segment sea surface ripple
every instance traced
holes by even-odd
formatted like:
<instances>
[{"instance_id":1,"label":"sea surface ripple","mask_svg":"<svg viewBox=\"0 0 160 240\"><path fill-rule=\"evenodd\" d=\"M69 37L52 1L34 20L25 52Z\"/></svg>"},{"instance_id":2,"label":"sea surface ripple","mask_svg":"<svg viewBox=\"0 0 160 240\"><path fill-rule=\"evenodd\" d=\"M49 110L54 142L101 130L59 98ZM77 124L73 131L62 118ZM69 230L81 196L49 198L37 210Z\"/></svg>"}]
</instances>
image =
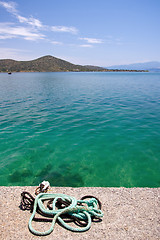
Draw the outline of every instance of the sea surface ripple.
<instances>
[{"instance_id":1,"label":"sea surface ripple","mask_svg":"<svg viewBox=\"0 0 160 240\"><path fill-rule=\"evenodd\" d=\"M118 187L122 186L127 187L160 187L160 181L160 73L14 73L10 75L0 73L0 185L10 186L11 185L37 185L43 180L49 180L52 186L69 186L76 187L85 186Z\"/></svg>"}]
</instances>

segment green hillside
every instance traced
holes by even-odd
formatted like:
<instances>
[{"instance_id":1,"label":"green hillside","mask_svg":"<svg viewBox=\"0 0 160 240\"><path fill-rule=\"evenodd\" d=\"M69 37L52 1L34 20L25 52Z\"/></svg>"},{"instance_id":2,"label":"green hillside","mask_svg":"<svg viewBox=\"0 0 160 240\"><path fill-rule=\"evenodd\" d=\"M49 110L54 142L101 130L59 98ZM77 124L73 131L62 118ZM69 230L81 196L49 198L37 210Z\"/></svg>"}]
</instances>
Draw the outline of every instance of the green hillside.
<instances>
[{"instance_id":1,"label":"green hillside","mask_svg":"<svg viewBox=\"0 0 160 240\"><path fill-rule=\"evenodd\" d=\"M37 59L29 61L18 61L10 59L4 59L0 60L0 72L95 72L93 71L100 72L143 72L143 70L133 70L113 69L108 69L96 66L88 65L84 66L80 65L76 65L64 60L63 60L49 55L47 56L41 57Z\"/></svg>"},{"instance_id":2,"label":"green hillside","mask_svg":"<svg viewBox=\"0 0 160 240\"><path fill-rule=\"evenodd\" d=\"M0 60L0 72L57 72L76 71L107 71L106 69L97 67L93 67L91 68L86 66L76 65L61 59L51 56L45 56L34 60L28 61L17 61L9 59L6 59Z\"/></svg>"}]
</instances>

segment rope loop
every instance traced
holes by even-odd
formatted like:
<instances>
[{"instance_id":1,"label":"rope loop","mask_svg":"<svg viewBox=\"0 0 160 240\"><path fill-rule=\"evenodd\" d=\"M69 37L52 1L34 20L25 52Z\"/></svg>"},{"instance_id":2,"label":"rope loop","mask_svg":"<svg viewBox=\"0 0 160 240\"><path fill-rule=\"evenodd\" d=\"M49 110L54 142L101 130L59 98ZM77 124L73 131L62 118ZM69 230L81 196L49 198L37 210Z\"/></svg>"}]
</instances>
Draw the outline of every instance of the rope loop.
<instances>
[{"instance_id":1,"label":"rope loop","mask_svg":"<svg viewBox=\"0 0 160 240\"><path fill-rule=\"evenodd\" d=\"M28 226L30 231L35 235L44 236L49 234L53 231L56 221L59 221L61 225L67 229L72 231L79 232L87 231L91 226L91 222L93 217L101 219L99 218L103 217L103 215L102 211L98 208L98 203L96 199L92 198L88 200L77 200L76 198L63 194L41 193L39 193L36 197L34 201L33 213L32 214L30 218ZM34 220L37 209L45 216L52 217L52 222L50 227L49 230L42 232L35 230L32 226L32 221ZM66 214L72 218L76 218L77 221L85 221L85 224L80 228L75 228L71 226L65 221L63 219L64 213L66 216ZM47 208L45 205L46 200L47 202L48 200ZM85 205L81 204L85 203Z\"/></svg>"}]
</instances>

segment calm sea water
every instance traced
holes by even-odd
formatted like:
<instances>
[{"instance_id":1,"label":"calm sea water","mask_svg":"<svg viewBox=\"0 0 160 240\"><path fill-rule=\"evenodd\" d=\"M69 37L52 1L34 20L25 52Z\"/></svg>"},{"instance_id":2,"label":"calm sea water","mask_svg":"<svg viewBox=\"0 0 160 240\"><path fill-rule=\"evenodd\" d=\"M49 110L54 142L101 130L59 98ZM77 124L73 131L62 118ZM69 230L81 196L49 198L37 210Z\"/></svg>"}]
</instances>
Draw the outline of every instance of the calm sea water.
<instances>
[{"instance_id":1,"label":"calm sea water","mask_svg":"<svg viewBox=\"0 0 160 240\"><path fill-rule=\"evenodd\" d=\"M12 75L4 74L0 74L0 185L37 185L43 180L48 180L52 186L70 186L77 187L81 186L126 187L160 187L160 73L13 73Z\"/></svg>"}]
</instances>

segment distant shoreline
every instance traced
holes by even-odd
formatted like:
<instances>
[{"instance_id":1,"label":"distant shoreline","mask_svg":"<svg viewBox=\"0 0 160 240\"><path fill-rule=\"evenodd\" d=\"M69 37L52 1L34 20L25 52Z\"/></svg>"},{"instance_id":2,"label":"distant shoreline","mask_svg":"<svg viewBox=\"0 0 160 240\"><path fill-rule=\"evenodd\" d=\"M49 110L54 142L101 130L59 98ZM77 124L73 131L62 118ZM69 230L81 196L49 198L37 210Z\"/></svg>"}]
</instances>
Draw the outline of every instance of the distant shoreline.
<instances>
[{"instance_id":1,"label":"distant shoreline","mask_svg":"<svg viewBox=\"0 0 160 240\"><path fill-rule=\"evenodd\" d=\"M64 60L63 60L49 55L34 60L28 61L18 61L11 59L1 59L0 62L0 72L4 73L21 72L148 72L148 70L131 70L125 69L108 69L103 67L88 65L79 65L73 64Z\"/></svg>"},{"instance_id":2,"label":"distant shoreline","mask_svg":"<svg viewBox=\"0 0 160 240\"><path fill-rule=\"evenodd\" d=\"M2 72L4 71L0 71L0 73L9 73L7 74L16 73L68 73L66 72L70 73L74 72L72 73L83 72L89 72L87 73L92 72L90 73L95 72L150 72L147 70L120 70L114 69L116 70L112 69L114 70L99 71L68 71L70 70L66 71L14 71L10 72L6 71Z\"/></svg>"}]
</instances>

